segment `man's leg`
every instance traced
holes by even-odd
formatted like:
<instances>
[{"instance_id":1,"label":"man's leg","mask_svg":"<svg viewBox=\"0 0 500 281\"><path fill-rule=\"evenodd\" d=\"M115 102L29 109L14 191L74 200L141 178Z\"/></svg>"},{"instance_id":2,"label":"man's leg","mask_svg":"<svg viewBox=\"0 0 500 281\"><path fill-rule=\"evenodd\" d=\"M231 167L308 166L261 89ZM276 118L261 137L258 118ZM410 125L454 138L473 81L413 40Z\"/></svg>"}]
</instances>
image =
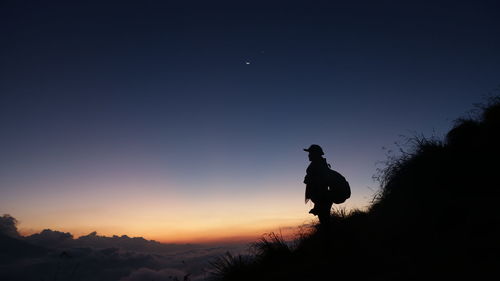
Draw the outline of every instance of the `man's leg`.
<instances>
[{"instance_id":1,"label":"man's leg","mask_svg":"<svg viewBox=\"0 0 500 281\"><path fill-rule=\"evenodd\" d=\"M330 217L330 211L331 205L326 204L322 204L318 206L315 207L319 210L317 211L318 215L318 218L320 222L321 225L326 225L329 223Z\"/></svg>"}]
</instances>

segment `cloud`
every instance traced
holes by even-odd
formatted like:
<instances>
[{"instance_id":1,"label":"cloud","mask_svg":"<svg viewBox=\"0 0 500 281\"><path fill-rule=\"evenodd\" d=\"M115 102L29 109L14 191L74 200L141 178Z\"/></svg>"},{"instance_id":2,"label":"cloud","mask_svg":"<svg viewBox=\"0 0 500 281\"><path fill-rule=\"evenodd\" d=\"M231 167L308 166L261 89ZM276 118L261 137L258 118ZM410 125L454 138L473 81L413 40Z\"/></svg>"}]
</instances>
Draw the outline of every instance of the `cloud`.
<instances>
[{"instance_id":1,"label":"cloud","mask_svg":"<svg viewBox=\"0 0 500 281\"><path fill-rule=\"evenodd\" d=\"M98 235L97 232L93 232L75 239L71 233L57 231L49 229L46 229L39 233L24 237L19 237L24 240L33 244L53 249L60 249L80 247L86 247L98 249L111 248L116 248L127 251L166 254L174 254L200 248L200 245L192 244L165 244L152 240L148 240L141 237L130 237L126 235L118 236L115 235L110 237Z\"/></svg>"},{"instance_id":2,"label":"cloud","mask_svg":"<svg viewBox=\"0 0 500 281\"><path fill-rule=\"evenodd\" d=\"M98 235L95 231L89 234L75 239L74 244L83 247L101 248L112 247L119 248L124 250L141 252L156 253L169 253L171 254L186 250L199 248L199 245L191 244L165 244L152 240L148 240L141 237L130 237L126 235L118 236L115 235L110 237Z\"/></svg>"},{"instance_id":3,"label":"cloud","mask_svg":"<svg viewBox=\"0 0 500 281\"><path fill-rule=\"evenodd\" d=\"M42 232L25 237L24 240L29 242L33 244L49 248L55 248L71 246L73 240L73 236L71 233L67 233L58 231L54 231L49 229L44 229Z\"/></svg>"},{"instance_id":4,"label":"cloud","mask_svg":"<svg viewBox=\"0 0 500 281\"><path fill-rule=\"evenodd\" d=\"M127 276L119 281L148 281L152 280L159 281L190 280L190 275L183 271L176 269L169 268L158 270L158 271L147 268L141 268L131 273L129 276Z\"/></svg>"},{"instance_id":5,"label":"cloud","mask_svg":"<svg viewBox=\"0 0 500 281\"><path fill-rule=\"evenodd\" d=\"M13 217L8 214L4 214L4 215L0 217L0 234L3 234L10 237L14 237L15 238L20 237L20 235L17 229L17 220Z\"/></svg>"},{"instance_id":6,"label":"cloud","mask_svg":"<svg viewBox=\"0 0 500 281\"><path fill-rule=\"evenodd\" d=\"M126 251L115 248L96 249L92 248L70 248L65 250L53 251L41 257L31 258L26 258L18 262L2 265L0 272L0 280L22 281L37 280L52 280L56 275L58 280L81 280L92 281L105 280L109 281L164 280L172 281L176 280L184 280L184 276L189 276L189 281L204 280L208 275L207 270L209 266L209 260L222 253L222 249L200 250L200 254L196 256L196 250L191 250L186 254L169 255Z\"/></svg>"},{"instance_id":7,"label":"cloud","mask_svg":"<svg viewBox=\"0 0 500 281\"><path fill-rule=\"evenodd\" d=\"M41 257L33 258L26 258L13 263L2 265L0 272L0 280L24 281L33 280L55 280L57 275L57 280L70 280L74 279L78 280L95 281L101 280L116 281L127 276L132 272L140 268L162 269L161 268L165 262L151 255L129 252L123 252L115 248L102 249L98 250L89 248L72 248L62 251L53 251Z\"/></svg>"},{"instance_id":8,"label":"cloud","mask_svg":"<svg viewBox=\"0 0 500 281\"><path fill-rule=\"evenodd\" d=\"M55 275L60 280L77 280L96 281L100 280L115 281L160 280L174 281L175 279L182 280L187 276L189 281L205 280L209 275L210 266L208 262L228 251L234 254L244 253L249 246L245 244L213 245L181 244L165 244L139 237L119 236L101 236L94 232L76 239L70 233L47 229L35 234L25 237L20 236L17 230L15 218L4 214L1 221L2 230L18 237L14 238L0 235L0 246L4 244L10 247L9 253L0 253L0 260L3 260L0 272L0 280L22 281L37 280L53 280ZM38 256L28 254L32 250L37 250ZM38 251L39 246L50 249L46 251ZM18 258L13 255L23 256Z\"/></svg>"}]
</instances>

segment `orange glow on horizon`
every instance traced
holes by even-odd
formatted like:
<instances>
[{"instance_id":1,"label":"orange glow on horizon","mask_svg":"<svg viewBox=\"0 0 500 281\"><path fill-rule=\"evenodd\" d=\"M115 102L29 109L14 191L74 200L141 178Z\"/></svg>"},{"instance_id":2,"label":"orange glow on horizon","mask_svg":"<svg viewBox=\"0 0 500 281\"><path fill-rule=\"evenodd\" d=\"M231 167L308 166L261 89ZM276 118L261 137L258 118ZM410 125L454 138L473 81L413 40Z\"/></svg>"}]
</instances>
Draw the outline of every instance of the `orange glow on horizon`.
<instances>
[{"instance_id":1,"label":"orange glow on horizon","mask_svg":"<svg viewBox=\"0 0 500 281\"><path fill-rule=\"evenodd\" d=\"M76 239L95 231L101 236L126 235L130 237L142 237L146 239L166 243L252 242L270 232L280 233L284 236L293 236L301 225L317 222L317 218L307 213L313 205L303 203L303 188L302 184L290 185L293 189L284 194L283 189L270 187L266 193L229 194L206 194L189 197L176 192L176 188L171 188L169 193L156 193L161 187L138 189L124 184L120 189L124 193L117 193L108 187L106 191L101 193L99 198L95 199L92 192L85 191L61 202L56 198L37 197L35 201L24 200L27 204L22 208L14 205L8 208L10 214L19 220L19 229L23 235L29 235L47 229L71 233ZM347 203L339 206L349 209L363 207L363 199L352 197Z\"/></svg>"},{"instance_id":2,"label":"orange glow on horizon","mask_svg":"<svg viewBox=\"0 0 500 281\"><path fill-rule=\"evenodd\" d=\"M148 240L154 240L163 243L214 243L218 242L223 243L252 242L271 232L278 233L286 238L290 238L297 234L301 226L313 221L302 218L294 220L282 220L278 219L265 221L248 225L229 225L225 227L214 227L195 230L194 228L190 229L179 229L175 231L165 232L157 230L150 230L142 231L129 229L122 233L117 233L115 229L100 228L100 230L95 230L99 236L111 236L115 235L119 236L126 235L130 237L142 237ZM71 233L76 238L87 235L92 232L77 228L73 228L53 229L49 227L48 229ZM20 231L21 235L26 236L42 231L40 230L22 228Z\"/></svg>"}]
</instances>

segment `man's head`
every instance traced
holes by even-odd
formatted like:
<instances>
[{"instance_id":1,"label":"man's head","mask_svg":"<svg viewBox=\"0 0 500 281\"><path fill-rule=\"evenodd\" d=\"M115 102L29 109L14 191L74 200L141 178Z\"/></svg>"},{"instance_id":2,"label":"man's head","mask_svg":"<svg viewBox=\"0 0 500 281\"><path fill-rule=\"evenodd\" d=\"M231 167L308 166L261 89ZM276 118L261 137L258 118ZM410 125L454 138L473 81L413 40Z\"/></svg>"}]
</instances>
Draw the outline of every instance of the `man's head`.
<instances>
[{"instance_id":1,"label":"man's head","mask_svg":"<svg viewBox=\"0 0 500 281\"><path fill-rule=\"evenodd\" d=\"M309 160L311 161L314 159L322 158L322 155L324 155L324 153L322 149L319 145L315 144L314 144L307 148L303 150L309 153Z\"/></svg>"}]
</instances>

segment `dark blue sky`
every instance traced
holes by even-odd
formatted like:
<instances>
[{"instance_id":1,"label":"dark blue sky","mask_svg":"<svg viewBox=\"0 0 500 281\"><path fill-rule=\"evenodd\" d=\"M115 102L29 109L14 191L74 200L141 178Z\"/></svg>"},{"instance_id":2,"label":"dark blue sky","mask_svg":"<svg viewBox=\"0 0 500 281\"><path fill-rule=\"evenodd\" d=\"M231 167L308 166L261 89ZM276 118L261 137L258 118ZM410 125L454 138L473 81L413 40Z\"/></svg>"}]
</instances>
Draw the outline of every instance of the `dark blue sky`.
<instances>
[{"instance_id":1,"label":"dark blue sky","mask_svg":"<svg viewBox=\"0 0 500 281\"><path fill-rule=\"evenodd\" d=\"M279 193L298 200L281 203L302 205L304 171L308 163L302 148L314 143L322 145L330 162L347 176L353 186L352 206L365 206L377 185L370 179L376 171L376 163L385 159L384 147L391 148L400 135L419 133L441 137L452 125L454 119L464 115L500 85L500 6L497 1L327 1L207 3L172 1L39 1L3 1L0 5L0 130L0 207L35 200L38 193L51 194L62 201L78 193L89 177L100 186L120 193L122 181L155 179L156 183L169 183L176 193L194 197L217 194L222 202L238 200L230 196L276 197L275 209L280 207ZM12 215L28 220L33 213L44 213L43 203L39 209ZM142 185L138 189L161 196L163 188ZM13 212L8 206L0 211Z\"/></svg>"}]
</instances>

